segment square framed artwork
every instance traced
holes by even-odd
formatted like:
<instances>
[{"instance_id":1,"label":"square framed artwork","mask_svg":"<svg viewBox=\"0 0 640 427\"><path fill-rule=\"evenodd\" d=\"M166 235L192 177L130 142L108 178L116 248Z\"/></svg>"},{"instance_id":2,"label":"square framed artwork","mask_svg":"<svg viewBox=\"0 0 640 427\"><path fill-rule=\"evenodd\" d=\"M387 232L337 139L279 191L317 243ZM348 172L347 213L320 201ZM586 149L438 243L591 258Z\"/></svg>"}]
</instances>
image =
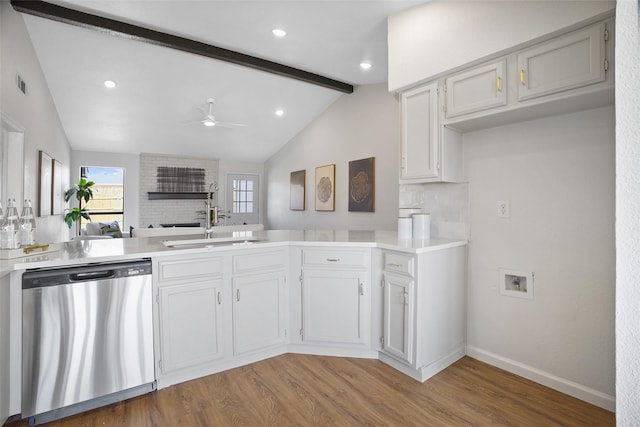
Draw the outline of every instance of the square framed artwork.
<instances>
[{"instance_id":1,"label":"square framed artwork","mask_svg":"<svg viewBox=\"0 0 640 427\"><path fill-rule=\"evenodd\" d=\"M46 153L42 151L39 151L39 165L38 196L39 194L38 203L38 216L47 216L52 214L52 173L53 165L52 158Z\"/></svg>"},{"instance_id":2,"label":"square framed artwork","mask_svg":"<svg viewBox=\"0 0 640 427\"><path fill-rule=\"evenodd\" d=\"M351 212L375 212L375 158L371 157L365 159L357 160L349 162L349 199L348 210Z\"/></svg>"},{"instance_id":3,"label":"square framed artwork","mask_svg":"<svg viewBox=\"0 0 640 427\"><path fill-rule=\"evenodd\" d=\"M306 197L305 193L306 183L306 170L297 171L291 172L290 177L290 210L299 211L305 211L305 203Z\"/></svg>"},{"instance_id":4,"label":"square framed artwork","mask_svg":"<svg viewBox=\"0 0 640 427\"><path fill-rule=\"evenodd\" d=\"M63 165L59 161L54 159L52 167L52 215L59 215L63 213L63 205L64 199L62 179L63 173L62 169Z\"/></svg>"},{"instance_id":5,"label":"square framed artwork","mask_svg":"<svg viewBox=\"0 0 640 427\"><path fill-rule=\"evenodd\" d=\"M317 167L315 173L315 211L335 211L335 164Z\"/></svg>"}]
</instances>

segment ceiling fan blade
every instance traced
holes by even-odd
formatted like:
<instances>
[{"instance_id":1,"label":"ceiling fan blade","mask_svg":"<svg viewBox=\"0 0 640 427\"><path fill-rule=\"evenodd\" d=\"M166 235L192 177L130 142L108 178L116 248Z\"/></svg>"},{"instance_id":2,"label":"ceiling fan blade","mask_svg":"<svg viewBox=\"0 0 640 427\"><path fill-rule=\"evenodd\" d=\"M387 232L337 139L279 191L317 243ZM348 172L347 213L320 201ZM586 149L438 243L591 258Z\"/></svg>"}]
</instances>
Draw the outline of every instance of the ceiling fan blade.
<instances>
[{"instance_id":1,"label":"ceiling fan blade","mask_svg":"<svg viewBox=\"0 0 640 427\"><path fill-rule=\"evenodd\" d=\"M242 127L246 127L247 125L245 124L235 123L219 121L215 121L215 127L233 128Z\"/></svg>"}]
</instances>

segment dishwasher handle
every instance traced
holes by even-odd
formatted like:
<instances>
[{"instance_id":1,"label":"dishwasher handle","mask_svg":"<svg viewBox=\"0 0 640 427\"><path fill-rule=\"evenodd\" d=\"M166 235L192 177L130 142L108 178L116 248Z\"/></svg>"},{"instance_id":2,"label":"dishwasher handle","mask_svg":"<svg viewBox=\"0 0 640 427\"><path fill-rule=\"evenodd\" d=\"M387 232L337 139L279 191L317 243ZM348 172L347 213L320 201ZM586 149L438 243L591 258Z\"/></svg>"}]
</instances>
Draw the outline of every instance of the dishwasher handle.
<instances>
[{"instance_id":1,"label":"dishwasher handle","mask_svg":"<svg viewBox=\"0 0 640 427\"><path fill-rule=\"evenodd\" d=\"M69 275L70 282L81 282L94 280L101 279L105 279L114 278L115 276L114 270L107 270L103 271L91 272L75 273Z\"/></svg>"}]
</instances>

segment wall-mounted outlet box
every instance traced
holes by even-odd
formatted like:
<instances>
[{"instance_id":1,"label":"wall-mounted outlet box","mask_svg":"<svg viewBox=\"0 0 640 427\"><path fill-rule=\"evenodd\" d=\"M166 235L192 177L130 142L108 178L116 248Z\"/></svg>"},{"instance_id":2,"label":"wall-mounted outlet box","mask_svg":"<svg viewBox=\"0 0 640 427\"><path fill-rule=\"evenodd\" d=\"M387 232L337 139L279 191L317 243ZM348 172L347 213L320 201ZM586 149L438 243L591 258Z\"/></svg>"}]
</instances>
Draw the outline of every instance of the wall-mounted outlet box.
<instances>
[{"instance_id":1,"label":"wall-mounted outlet box","mask_svg":"<svg viewBox=\"0 0 640 427\"><path fill-rule=\"evenodd\" d=\"M508 200L501 200L497 202L498 217L501 218L510 218L510 201Z\"/></svg>"},{"instance_id":2,"label":"wall-mounted outlet box","mask_svg":"<svg viewBox=\"0 0 640 427\"><path fill-rule=\"evenodd\" d=\"M534 286L533 277L534 277L533 272L523 272L506 269L499 269L499 288L502 295L512 296L522 298L533 299L533 284Z\"/></svg>"}]
</instances>

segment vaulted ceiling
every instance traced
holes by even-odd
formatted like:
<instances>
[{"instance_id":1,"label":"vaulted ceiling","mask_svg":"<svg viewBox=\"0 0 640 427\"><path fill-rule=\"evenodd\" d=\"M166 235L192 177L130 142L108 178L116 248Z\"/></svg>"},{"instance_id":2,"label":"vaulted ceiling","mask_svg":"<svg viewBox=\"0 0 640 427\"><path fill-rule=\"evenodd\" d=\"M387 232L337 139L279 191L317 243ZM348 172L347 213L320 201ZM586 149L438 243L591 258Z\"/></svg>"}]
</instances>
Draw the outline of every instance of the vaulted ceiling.
<instances>
[{"instance_id":1,"label":"vaulted ceiling","mask_svg":"<svg viewBox=\"0 0 640 427\"><path fill-rule=\"evenodd\" d=\"M262 162L276 152L341 96L351 96L340 91L242 66L124 37L25 14L24 19L69 141L74 150L132 153L146 152ZM387 82L387 16L426 2L403 0L368 1L307 0L285 1L255 0L251 1L125 0L92 1L75 0L51 3L243 53L313 73L355 86ZM217 120L246 124L237 128L202 126L209 97L215 99L214 114ZM288 34L280 39L271 33L274 28L284 29ZM112 80L118 85L111 90L104 86L104 80ZM360 62L371 63L370 70L361 70ZM274 114L279 109L285 113L281 116Z\"/></svg>"}]
</instances>

